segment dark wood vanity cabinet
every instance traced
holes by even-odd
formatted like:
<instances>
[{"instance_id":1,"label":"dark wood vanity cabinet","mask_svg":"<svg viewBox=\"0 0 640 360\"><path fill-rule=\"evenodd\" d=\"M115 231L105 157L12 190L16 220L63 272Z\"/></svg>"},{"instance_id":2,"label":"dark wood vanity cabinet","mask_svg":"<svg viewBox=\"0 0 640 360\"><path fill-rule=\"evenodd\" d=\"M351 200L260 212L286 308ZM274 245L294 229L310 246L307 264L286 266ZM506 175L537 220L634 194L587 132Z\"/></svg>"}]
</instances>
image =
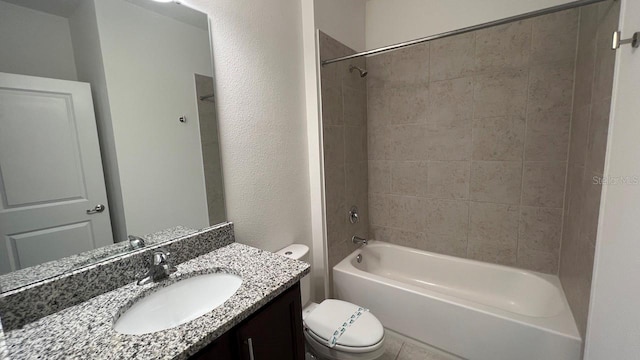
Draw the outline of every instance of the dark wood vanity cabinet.
<instances>
[{"instance_id":1,"label":"dark wood vanity cabinet","mask_svg":"<svg viewBox=\"0 0 640 360\"><path fill-rule=\"evenodd\" d=\"M195 355L190 359L204 360L304 360L304 341L300 289L299 282L278 297L262 307L241 323L221 336L212 343Z\"/></svg>"},{"instance_id":2,"label":"dark wood vanity cabinet","mask_svg":"<svg viewBox=\"0 0 640 360\"><path fill-rule=\"evenodd\" d=\"M217 339L195 355L190 358L190 360L236 360L239 358L235 356L234 346L234 342L232 338L232 334L233 330L231 330L217 338Z\"/></svg>"}]
</instances>

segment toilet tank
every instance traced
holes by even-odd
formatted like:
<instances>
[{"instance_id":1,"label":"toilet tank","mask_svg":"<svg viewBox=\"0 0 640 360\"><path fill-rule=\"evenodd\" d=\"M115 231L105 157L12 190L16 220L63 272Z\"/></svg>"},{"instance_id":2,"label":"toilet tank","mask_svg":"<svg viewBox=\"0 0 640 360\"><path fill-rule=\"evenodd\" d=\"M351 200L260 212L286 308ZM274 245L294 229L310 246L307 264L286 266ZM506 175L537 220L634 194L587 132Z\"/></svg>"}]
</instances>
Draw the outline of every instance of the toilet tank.
<instances>
[{"instance_id":1,"label":"toilet tank","mask_svg":"<svg viewBox=\"0 0 640 360\"><path fill-rule=\"evenodd\" d=\"M292 244L278 251L277 250L277 254L297 260L303 261L309 263L309 247L305 245L301 244ZM302 305L303 309L308 302L309 302L311 294L311 289L310 276L306 275L300 282L301 287Z\"/></svg>"}]
</instances>

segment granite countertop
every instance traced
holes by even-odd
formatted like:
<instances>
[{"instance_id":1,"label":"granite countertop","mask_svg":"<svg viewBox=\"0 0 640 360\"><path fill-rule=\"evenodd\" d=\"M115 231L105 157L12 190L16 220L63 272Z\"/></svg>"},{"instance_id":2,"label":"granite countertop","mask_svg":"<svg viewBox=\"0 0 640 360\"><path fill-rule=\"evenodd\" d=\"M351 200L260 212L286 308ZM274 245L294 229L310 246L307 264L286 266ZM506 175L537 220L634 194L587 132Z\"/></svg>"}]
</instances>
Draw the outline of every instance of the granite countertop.
<instances>
[{"instance_id":1,"label":"granite countertop","mask_svg":"<svg viewBox=\"0 0 640 360\"><path fill-rule=\"evenodd\" d=\"M1 321L0 324L0 360L8 359L8 350L5 343L4 337L4 333L3 331Z\"/></svg>"},{"instance_id":2,"label":"granite countertop","mask_svg":"<svg viewBox=\"0 0 640 360\"><path fill-rule=\"evenodd\" d=\"M132 283L28 324L22 328L4 333L10 359L62 358L69 359L185 359L196 353L228 330L238 324L259 308L293 285L309 272L308 264L238 243L233 243L176 266L179 270L167 280L142 286ZM154 333L141 335L126 335L115 332L112 327L115 318L134 303L139 298L158 289L170 285L179 279L212 272L228 272L241 276L243 280L237 292L221 306L198 318L174 328Z\"/></svg>"},{"instance_id":3,"label":"granite countertop","mask_svg":"<svg viewBox=\"0 0 640 360\"><path fill-rule=\"evenodd\" d=\"M81 253L11 272L0 276L0 292L4 292L12 290L68 272L103 260L130 252L129 245L129 241L123 241ZM176 226L171 228L166 229L143 236L147 246L184 236L199 231L194 229L188 228L181 226Z\"/></svg>"}]
</instances>

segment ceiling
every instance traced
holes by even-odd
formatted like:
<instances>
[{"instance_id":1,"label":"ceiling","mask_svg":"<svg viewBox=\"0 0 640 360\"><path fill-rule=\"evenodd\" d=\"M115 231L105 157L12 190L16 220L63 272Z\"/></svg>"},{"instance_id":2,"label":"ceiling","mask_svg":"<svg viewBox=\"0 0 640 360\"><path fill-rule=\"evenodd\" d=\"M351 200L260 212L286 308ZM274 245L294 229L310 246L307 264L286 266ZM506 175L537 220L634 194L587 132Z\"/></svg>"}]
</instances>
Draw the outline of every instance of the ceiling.
<instances>
[{"instance_id":1,"label":"ceiling","mask_svg":"<svg viewBox=\"0 0 640 360\"><path fill-rule=\"evenodd\" d=\"M77 6L83 0L4 0L2 1L20 6L43 12L63 17L68 17L73 14Z\"/></svg>"},{"instance_id":2,"label":"ceiling","mask_svg":"<svg viewBox=\"0 0 640 360\"><path fill-rule=\"evenodd\" d=\"M208 31L208 19L207 15L177 2L167 3L163 3L147 0L125 0L131 3L162 15L172 18L176 20Z\"/></svg>"},{"instance_id":3,"label":"ceiling","mask_svg":"<svg viewBox=\"0 0 640 360\"><path fill-rule=\"evenodd\" d=\"M190 25L200 28L204 30L208 30L208 19L207 15L177 2L167 3L162 3L149 0L126 0L128 2L159 14ZM84 0L0 0L12 4L51 14L67 18L71 16L74 12L79 3Z\"/></svg>"}]
</instances>

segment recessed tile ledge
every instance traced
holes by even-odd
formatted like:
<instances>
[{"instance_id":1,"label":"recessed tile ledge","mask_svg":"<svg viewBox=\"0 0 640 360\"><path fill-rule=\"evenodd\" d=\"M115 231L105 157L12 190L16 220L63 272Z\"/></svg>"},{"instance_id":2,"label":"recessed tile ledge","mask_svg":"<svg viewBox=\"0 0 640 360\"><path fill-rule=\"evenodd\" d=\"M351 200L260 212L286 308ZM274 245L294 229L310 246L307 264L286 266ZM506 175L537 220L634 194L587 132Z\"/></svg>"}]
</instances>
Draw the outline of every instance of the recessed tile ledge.
<instances>
[{"instance_id":1,"label":"recessed tile ledge","mask_svg":"<svg viewBox=\"0 0 640 360\"><path fill-rule=\"evenodd\" d=\"M167 280L157 283L140 286L134 282L30 323L19 329L6 332L5 337L9 357L13 360L41 358L159 359L186 359L200 350L297 282L311 270L308 264L238 243L233 243L178 265L178 271ZM210 312L194 320L173 328L154 333L141 335L124 335L113 330L113 319L136 298L172 284L180 277L188 277L213 271L228 272L242 276L242 283L237 292L222 305Z\"/></svg>"}]
</instances>

